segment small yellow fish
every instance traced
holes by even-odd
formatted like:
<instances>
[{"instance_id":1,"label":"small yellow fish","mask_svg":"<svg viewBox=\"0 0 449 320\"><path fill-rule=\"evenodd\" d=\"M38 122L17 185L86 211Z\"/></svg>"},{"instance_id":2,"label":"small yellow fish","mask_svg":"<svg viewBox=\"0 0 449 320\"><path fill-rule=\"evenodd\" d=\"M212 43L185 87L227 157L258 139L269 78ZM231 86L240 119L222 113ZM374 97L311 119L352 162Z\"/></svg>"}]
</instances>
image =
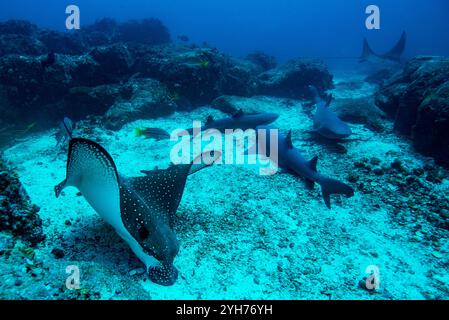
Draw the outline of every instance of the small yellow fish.
<instances>
[{"instance_id":1,"label":"small yellow fish","mask_svg":"<svg viewBox=\"0 0 449 320\"><path fill-rule=\"evenodd\" d=\"M148 139L152 138L158 140L170 139L170 134L165 131L161 129L155 128L135 128L134 130L134 134L136 138L145 137L143 138Z\"/></svg>"},{"instance_id":2,"label":"small yellow fish","mask_svg":"<svg viewBox=\"0 0 449 320\"><path fill-rule=\"evenodd\" d=\"M204 60L200 62L201 67L204 68L208 68L210 65L210 61L206 60Z\"/></svg>"}]
</instances>

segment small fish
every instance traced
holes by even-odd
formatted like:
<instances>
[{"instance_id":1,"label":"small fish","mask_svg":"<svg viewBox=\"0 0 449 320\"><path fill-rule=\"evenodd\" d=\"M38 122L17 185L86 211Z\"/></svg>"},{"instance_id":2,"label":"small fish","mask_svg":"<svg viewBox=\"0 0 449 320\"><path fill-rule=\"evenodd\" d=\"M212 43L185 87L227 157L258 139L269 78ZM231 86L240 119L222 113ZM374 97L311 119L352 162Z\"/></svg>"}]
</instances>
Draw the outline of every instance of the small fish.
<instances>
[{"instance_id":1,"label":"small fish","mask_svg":"<svg viewBox=\"0 0 449 320\"><path fill-rule=\"evenodd\" d=\"M164 130L163 129L155 128L136 128L135 130L134 128L134 133L137 138L143 137L146 139L150 139L150 138L160 141L158 140L163 140L170 139L170 134Z\"/></svg>"},{"instance_id":2,"label":"small fish","mask_svg":"<svg viewBox=\"0 0 449 320\"><path fill-rule=\"evenodd\" d=\"M45 59L41 61L41 65L44 70L46 69L55 63L56 59L55 54L54 52L50 52Z\"/></svg>"},{"instance_id":3,"label":"small fish","mask_svg":"<svg viewBox=\"0 0 449 320\"><path fill-rule=\"evenodd\" d=\"M54 134L54 136L57 142L56 147L57 147L64 143L69 139L71 139L73 135L73 131L75 127L75 126L73 122L70 118L66 117L64 117L63 121L60 123L60 127L58 131Z\"/></svg>"},{"instance_id":4,"label":"small fish","mask_svg":"<svg viewBox=\"0 0 449 320\"><path fill-rule=\"evenodd\" d=\"M200 65L201 67L206 69L209 68L210 64L210 61L206 60L202 60L201 62L200 60Z\"/></svg>"},{"instance_id":5,"label":"small fish","mask_svg":"<svg viewBox=\"0 0 449 320\"><path fill-rule=\"evenodd\" d=\"M33 123L32 123L25 128L21 133L23 135L27 134L29 132L36 126L36 122L35 122Z\"/></svg>"}]
</instances>

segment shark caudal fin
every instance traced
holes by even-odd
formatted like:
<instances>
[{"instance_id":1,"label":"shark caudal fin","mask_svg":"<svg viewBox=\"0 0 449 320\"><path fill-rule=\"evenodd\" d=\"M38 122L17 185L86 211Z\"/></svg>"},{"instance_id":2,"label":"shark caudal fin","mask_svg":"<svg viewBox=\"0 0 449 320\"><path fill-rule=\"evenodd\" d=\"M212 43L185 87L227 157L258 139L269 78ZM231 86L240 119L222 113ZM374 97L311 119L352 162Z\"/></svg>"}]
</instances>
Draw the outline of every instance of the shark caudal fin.
<instances>
[{"instance_id":1,"label":"shark caudal fin","mask_svg":"<svg viewBox=\"0 0 449 320\"><path fill-rule=\"evenodd\" d=\"M322 192L323 198L327 207L330 209L331 208L330 199L330 195L335 194L340 194L344 195L348 197L352 197L354 194L354 190L349 186L343 183L333 179L327 178L320 182L322 188Z\"/></svg>"}]
</instances>

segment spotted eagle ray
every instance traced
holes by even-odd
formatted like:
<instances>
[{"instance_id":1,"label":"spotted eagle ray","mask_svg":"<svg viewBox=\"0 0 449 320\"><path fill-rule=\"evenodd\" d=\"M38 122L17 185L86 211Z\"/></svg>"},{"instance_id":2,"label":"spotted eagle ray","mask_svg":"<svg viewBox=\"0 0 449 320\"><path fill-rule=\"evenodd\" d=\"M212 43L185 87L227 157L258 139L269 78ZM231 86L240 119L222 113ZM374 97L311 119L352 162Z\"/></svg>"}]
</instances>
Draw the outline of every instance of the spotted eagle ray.
<instances>
[{"instance_id":1,"label":"spotted eagle ray","mask_svg":"<svg viewBox=\"0 0 449 320\"><path fill-rule=\"evenodd\" d=\"M174 284L178 276L178 272L173 263L179 249L179 244L173 229L173 224L176 212L182 197L188 175L194 173L211 164L221 156L219 152L203 154L199 156L205 161L200 164L174 165L164 170L145 171L146 176L131 178L121 177L112 158L106 150L98 144L90 140L78 138L70 139L67 166L66 179L55 187L56 198L60 195L62 190L69 186L77 188L97 213L108 223L112 225L121 238L125 240L139 259L146 265L150 280L158 284L168 286Z\"/></svg>"},{"instance_id":2,"label":"spotted eagle ray","mask_svg":"<svg viewBox=\"0 0 449 320\"><path fill-rule=\"evenodd\" d=\"M391 50L384 54L376 54L371 48L366 38L364 39L363 48L362 54L360 58L360 62L365 62L372 58L378 58L382 60L389 60L395 62L400 62L401 58L406 46L407 39L407 35L404 30L400 39L396 44Z\"/></svg>"}]
</instances>

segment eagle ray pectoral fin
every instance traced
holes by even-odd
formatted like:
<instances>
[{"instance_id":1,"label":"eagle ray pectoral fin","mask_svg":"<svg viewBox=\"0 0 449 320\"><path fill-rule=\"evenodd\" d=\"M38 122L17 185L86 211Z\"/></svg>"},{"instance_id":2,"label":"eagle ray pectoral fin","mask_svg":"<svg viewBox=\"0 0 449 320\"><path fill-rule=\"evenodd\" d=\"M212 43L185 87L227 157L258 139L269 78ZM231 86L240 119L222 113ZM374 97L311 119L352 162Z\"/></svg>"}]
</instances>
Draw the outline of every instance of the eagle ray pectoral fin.
<instances>
[{"instance_id":1,"label":"eagle ray pectoral fin","mask_svg":"<svg viewBox=\"0 0 449 320\"><path fill-rule=\"evenodd\" d=\"M203 169L213 165L215 163L221 158L222 154L222 152L217 150L210 150L212 151L202 153L202 154L195 159L191 164L191 166L188 174L191 175Z\"/></svg>"},{"instance_id":2,"label":"eagle ray pectoral fin","mask_svg":"<svg viewBox=\"0 0 449 320\"><path fill-rule=\"evenodd\" d=\"M63 181L54 187L55 194L56 198L59 198L60 195L63 190L67 185L67 180L63 180Z\"/></svg>"}]
</instances>

